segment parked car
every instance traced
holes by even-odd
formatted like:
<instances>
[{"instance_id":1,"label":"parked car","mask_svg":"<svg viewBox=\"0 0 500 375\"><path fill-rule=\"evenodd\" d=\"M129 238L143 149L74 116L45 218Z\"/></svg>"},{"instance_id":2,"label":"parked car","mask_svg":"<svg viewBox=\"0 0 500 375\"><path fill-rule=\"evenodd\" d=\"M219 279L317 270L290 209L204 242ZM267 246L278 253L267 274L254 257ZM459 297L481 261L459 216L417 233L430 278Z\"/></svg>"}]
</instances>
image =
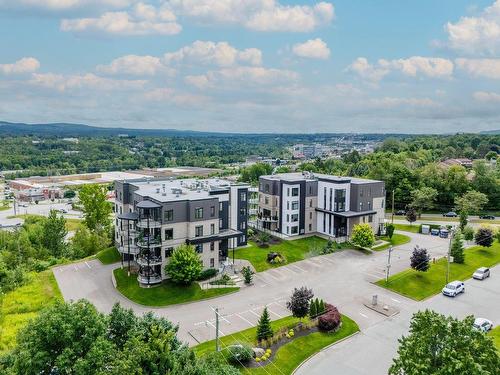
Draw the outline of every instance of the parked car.
<instances>
[{"instance_id":1,"label":"parked car","mask_svg":"<svg viewBox=\"0 0 500 375\"><path fill-rule=\"evenodd\" d=\"M488 220L495 220L495 216L493 215L482 215L478 217L481 219Z\"/></svg>"},{"instance_id":2,"label":"parked car","mask_svg":"<svg viewBox=\"0 0 500 375\"><path fill-rule=\"evenodd\" d=\"M473 324L473 328L482 332L487 332L492 329L493 325L491 321L487 319L483 318L476 318Z\"/></svg>"},{"instance_id":3,"label":"parked car","mask_svg":"<svg viewBox=\"0 0 500 375\"><path fill-rule=\"evenodd\" d=\"M474 279L480 280L484 280L486 278L490 277L490 269L485 267L482 267L478 269L472 275Z\"/></svg>"},{"instance_id":4,"label":"parked car","mask_svg":"<svg viewBox=\"0 0 500 375\"><path fill-rule=\"evenodd\" d=\"M69 212L65 209L60 209L59 211L64 214L67 214Z\"/></svg>"},{"instance_id":5,"label":"parked car","mask_svg":"<svg viewBox=\"0 0 500 375\"><path fill-rule=\"evenodd\" d=\"M404 210L399 210L395 212L395 215L402 216L406 215L406 211Z\"/></svg>"},{"instance_id":6,"label":"parked car","mask_svg":"<svg viewBox=\"0 0 500 375\"><path fill-rule=\"evenodd\" d=\"M444 212L443 217L458 217L458 214L456 212L450 211L450 212L445 213Z\"/></svg>"},{"instance_id":7,"label":"parked car","mask_svg":"<svg viewBox=\"0 0 500 375\"><path fill-rule=\"evenodd\" d=\"M442 290L442 294L446 296L454 297L459 294L465 292L465 286L463 282L459 281L455 281L448 283Z\"/></svg>"}]
</instances>

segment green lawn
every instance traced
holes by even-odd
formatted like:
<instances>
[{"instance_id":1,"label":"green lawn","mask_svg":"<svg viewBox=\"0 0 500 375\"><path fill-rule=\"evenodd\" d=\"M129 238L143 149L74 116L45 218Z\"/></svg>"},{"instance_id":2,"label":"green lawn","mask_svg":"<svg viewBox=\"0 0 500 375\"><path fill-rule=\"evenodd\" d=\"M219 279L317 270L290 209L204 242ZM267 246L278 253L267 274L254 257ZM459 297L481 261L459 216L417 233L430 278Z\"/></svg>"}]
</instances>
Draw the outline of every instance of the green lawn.
<instances>
[{"instance_id":1,"label":"green lawn","mask_svg":"<svg viewBox=\"0 0 500 375\"><path fill-rule=\"evenodd\" d=\"M127 270L118 268L113 271L117 284L117 289L127 298L141 305L158 307L201 300L226 294L239 290L239 287L223 288L215 288L206 290L202 290L198 284L194 283L188 286L181 286L168 281L163 282L160 286L148 288L141 288L138 283L136 275L127 276Z\"/></svg>"},{"instance_id":2,"label":"green lawn","mask_svg":"<svg viewBox=\"0 0 500 375\"><path fill-rule=\"evenodd\" d=\"M376 247L372 247L372 250L377 251L381 251L387 249L391 246L397 246L411 242L411 238L407 236L402 234L394 233L391 239L390 239L386 236L381 237L380 239L390 242L382 246Z\"/></svg>"},{"instance_id":3,"label":"green lawn","mask_svg":"<svg viewBox=\"0 0 500 375\"><path fill-rule=\"evenodd\" d=\"M496 346L498 351L500 352L500 326L498 326L493 329L493 330L489 332L489 334L492 338Z\"/></svg>"},{"instance_id":4,"label":"green lawn","mask_svg":"<svg viewBox=\"0 0 500 375\"><path fill-rule=\"evenodd\" d=\"M235 258L240 259L245 259L251 262L257 272L264 271L268 269L277 267L299 261L304 260L307 253L314 249L322 249L328 241L319 237L314 236L295 240L285 240L278 244L271 245L267 248L260 248L253 242L249 242L250 246L235 250ZM270 252L277 252L282 254L285 258L286 262L274 265L267 262L267 254ZM231 251L229 256L232 256Z\"/></svg>"},{"instance_id":5,"label":"green lawn","mask_svg":"<svg viewBox=\"0 0 500 375\"><path fill-rule=\"evenodd\" d=\"M116 247L112 246L97 253L96 256L101 262L102 264L106 265L115 263L120 261L121 260L121 256Z\"/></svg>"},{"instance_id":6,"label":"green lawn","mask_svg":"<svg viewBox=\"0 0 500 375\"><path fill-rule=\"evenodd\" d=\"M26 325L28 321L36 316L40 310L55 302L57 300L62 300L62 297L51 269L37 274L33 273L31 281L27 284L5 294L0 301L0 353L13 348L16 340L17 332Z\"/></svg>"},{"instance_id":7,"label":"green lawn","mask_svg":"<svg viewBox=\"0 0 500 375\"><path fill-rule=\"evenodd\" d=\"M376 284L418 301L436 294L440 292L446 282L446 259L442 258L432 265L427 272L418 272L412 269L409 269L394 275L389 278L389 282L386 284L385 280L378 280ZM450 281L457 280L465 280L471 277L474 271L481 266L490 267L500 262L500 243L495 241L491 248L485 248L477 246L465 250L466 255L464 264L450 263Z\"/></svg>"},{"instance_id":8,"label":"green lawn","mask_svg":"<svg viewBox=\"0 0 500 375\"><path fill-rule=\"evenodd\" d=\"M393 224L396 230L405 231L415 233L419 233L420 228L420 224L417 224L415 223L411 225L409 224Z\"/></svg>"},{"instance_id":9,"label":"green lawn","mask_svg":"<svg viewBox=\"0 0 500 375\"><path fill-rule=\"evenodd\" d=\"M9 203L6 201L0 201L0 211L4 211L9 209L10 207Z\"/></svg>"},{"instance_id":10,"label":"green lawn","mask_svg":"<svg viewBox=\"0 0 500 375\"><path fill-rule=\"evenodd\" d=\"M66 230L69 231L76 231L82 224L82 220L73 218L65 218L66 220ZM18 218L25 219L29 217L38 218L36 217L41 218L46 216L31 214L20 214L18 215L14 215L6 217L9 218Z\"/></svg>"},{"instance_id":11,"label":"green lawn","mask_svg":"<svg viewBox=\"0 0 500 375\"><path fill-rule=\"evenodd\" d=\"M244 374L273 375L285 375L292 374L295 369L305 360L325 347L334 343L358 331L359 327L355 322L346 316L342 316L342 320L343 324L341 329L335 333L328 333L318 332L312 333L306 336L299 337L279 348L272 360L265 366L258 368L240 369ZM246 343L252 346L256 345L255 339L256 333L256 327L232 334L221 338L221 347L223 348L236 343ZM274 331L278 331L281 327L293 328L299 320L290 316L271 322ZM215 350L215 340L200 344L192 349L199 357Z\"/></svg>"}]
</instances>

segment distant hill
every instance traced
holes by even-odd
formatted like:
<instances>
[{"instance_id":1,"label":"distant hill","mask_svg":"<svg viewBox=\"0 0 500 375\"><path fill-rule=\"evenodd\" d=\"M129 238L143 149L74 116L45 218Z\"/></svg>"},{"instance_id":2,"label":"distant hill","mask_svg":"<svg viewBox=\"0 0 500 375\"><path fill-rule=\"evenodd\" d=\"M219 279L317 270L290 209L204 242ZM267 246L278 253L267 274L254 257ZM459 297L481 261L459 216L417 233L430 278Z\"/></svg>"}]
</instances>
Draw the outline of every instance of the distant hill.
<instances>
[{"instance_id":1,"label":"distant hill","mask_svg":"<svg viewBox=\"0 0 500 375\"><path fill-rule=\"evenodd\" d=\"M481 130L480 134L491 135L500 135L500 129L496 130L482 131Z\"/></svg>"}]
</instances>

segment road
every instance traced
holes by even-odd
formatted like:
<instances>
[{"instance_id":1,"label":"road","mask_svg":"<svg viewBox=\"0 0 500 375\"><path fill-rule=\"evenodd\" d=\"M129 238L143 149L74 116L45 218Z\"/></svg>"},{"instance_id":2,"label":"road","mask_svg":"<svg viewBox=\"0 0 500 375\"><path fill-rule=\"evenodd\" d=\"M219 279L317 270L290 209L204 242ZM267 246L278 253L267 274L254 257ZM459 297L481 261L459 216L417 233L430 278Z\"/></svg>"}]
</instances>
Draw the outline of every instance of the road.
<instances>
[{"instance_id":1,"label":"road","mask_svg":"<svg viewBox=\"0 0 500 375\"><path fill-rule=\"evenodd\" d=\"M34 204L22 203L28 207L22 207L18 205L16 214L32 214L39 215L48 216L50 210L53 209L57 210L64 209L68 211L67 213L63 215L67 218L82 218L82 213L71 209L71 205L67 203L49 202L51 203L45 203ZM14 216L15 214L13 207L11 207L7 210L0 211L0 225L5 226L12 226L23 222L23 219L19 218L9 218L10 216Z\"/></svg>"},{"instance_id":2,"label":"road","mask_svg":"<svg viewBox=\"0 0 500 375\"><path fill-rule=\"evenodd\" d=\"M150 308L138 305L124 298L113 286L111 280L111 271L120 265L103 266L96 260L67 265L55 268L54 273L65 300L89 299L101 312L109 312L116 301L140 314L150 310L180 325L179 337L191 345L214 338L215 333L212 307L219 306L224 317L220 328L221 334L230 334L255 325L264 306L268 306L273 320L290 314L284 306L294 287L307 286L313 289L316 296L339 307L340 311L356 320L363 331L384 321L385 317L365 307L362 302L370 299L373 294L379 294L379 300L402 309L409 308L414 302L373 285L372 282L384 277L387 258L387 251L367 255L354 250L347 250L337 253L311 258L282 267L259 273L254 277L254 286L244 287L237 293L195 303L158 308ZM409 234L413 242L397 247L392 254L392 273L408 268L412 248L416 244L427 248L432 257L441 257L447 253L448 240L417 234Z\"/></svg>"},{"instance_id":3,"label":"road","mask_svg":"<svg viewBox=\"0 0 500 375\"><path fill-rule=\"evenodd\" d=\"M359 334L321 352L308 361L296 371L295 375L321 375L325 374L338 375L381 375L386 374L392 362L392 358L397 355L398 338L408 333L410 319L413 314L420 310L431 309L440 313L461 318L472 315L489 319L497 326L500 322L500 300L499 296L500 284L500 265L492 269L492 277L484 281L470 280L466 281L466 293L455 298L451 298L438 295L420 303L416 302L403 304L401 311L398 315L379 322L365 329Z\"/></svg>"}]
</instances>

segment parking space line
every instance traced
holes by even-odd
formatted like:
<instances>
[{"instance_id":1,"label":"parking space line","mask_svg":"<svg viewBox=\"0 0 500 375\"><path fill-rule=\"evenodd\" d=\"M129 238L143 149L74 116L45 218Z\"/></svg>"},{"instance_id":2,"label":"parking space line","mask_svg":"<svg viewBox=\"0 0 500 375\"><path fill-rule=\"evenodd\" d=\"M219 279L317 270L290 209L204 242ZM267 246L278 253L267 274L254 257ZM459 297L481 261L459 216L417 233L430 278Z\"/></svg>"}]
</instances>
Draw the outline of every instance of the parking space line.
<instances>
[{"instance_id":1,"label":"parking space line","mask_svg":"<svg viewBox=\"0 0 500 375\"><path fill-rule=\"evenodd\" d=\"M365 318L368 318L368 316L360 312L358 313Z\"/></svg>"},{"instance_id":2,"label":"parking space line","mask_svg":"<svg viewBox=\"0 0 500 375\"><path fill-rule=\"evenodd\" d=\"M291 264L291 265L289 266L297 269L301 272L307 272L307 271L303 269L296 265Z\"/></svg>"},{"instance_id":3,"label":"parking space line","mask_svg":"<svg viewBox=\"0 0 500 375\"><path fill-rule=\"evenodd\" d=\"M253 311L254 310L249 310L249 312L253 313L253 314L259 318L260 318L260 315Z\"/></svg>"},{"instance_id":4,"label":"parking space line","mask_svg":"<svg viewBox=\"0 0 500 375\"><path fill-rule=\"evenodd\" d=\"M85 261L85 263L90 270L91 268L91 266L89 265L87 261Z\"/></svg>"},{"instance_id":5,"label":"parking space line","mask_svg":"<svg viewBox=\"0 0 500 375\"><path fill-rule=\"evenodd\" d=\"M216 329L216 326L214 324L209 321L206 322L210 325L215 329ZM218 330L221 335L224 336L226 335L219 329L220 330Z\"/></svg>"},{"instance_id":6,"label":"parking space line","mask_svg":"<svg viewBox=\"0 0 500 375\"><path fill-rule=\"evenodd\" d=\"M254 325L256 324L254 324L245 318L243 317L239 314L234 314L238 317L247 323L252 327L256 326Z\"/></svg>"},{"instance_id":7,"label":"parking space line","mask_svg":"<svg viewBox=\"0 0 500 375\"><path fill-rule=\"evenodd\" d=\"M267 310L272 314L276 315L278 318L282 318L283 316L277 313L270 309Z\"/></svg>"},{"instance_id":8,"label":"parking space line","mask_svg":"<svg viewBox=\"0 0 500 375\"><path fill-rule=\"evenodd\" d=\"M78 269L76 265L74 265L75 272L76 271L78 271Z\"/></svg>"},{"instance_id":9,"label":"parking space line","mask_svg":"<svg viewBox=\"0 0 500 375\"><path fill-rule=\"evenodd\" d=\"M398 300L391 297L391 300L397 303L401 303L402 302Z\"/></svg>"}]
</instances>

